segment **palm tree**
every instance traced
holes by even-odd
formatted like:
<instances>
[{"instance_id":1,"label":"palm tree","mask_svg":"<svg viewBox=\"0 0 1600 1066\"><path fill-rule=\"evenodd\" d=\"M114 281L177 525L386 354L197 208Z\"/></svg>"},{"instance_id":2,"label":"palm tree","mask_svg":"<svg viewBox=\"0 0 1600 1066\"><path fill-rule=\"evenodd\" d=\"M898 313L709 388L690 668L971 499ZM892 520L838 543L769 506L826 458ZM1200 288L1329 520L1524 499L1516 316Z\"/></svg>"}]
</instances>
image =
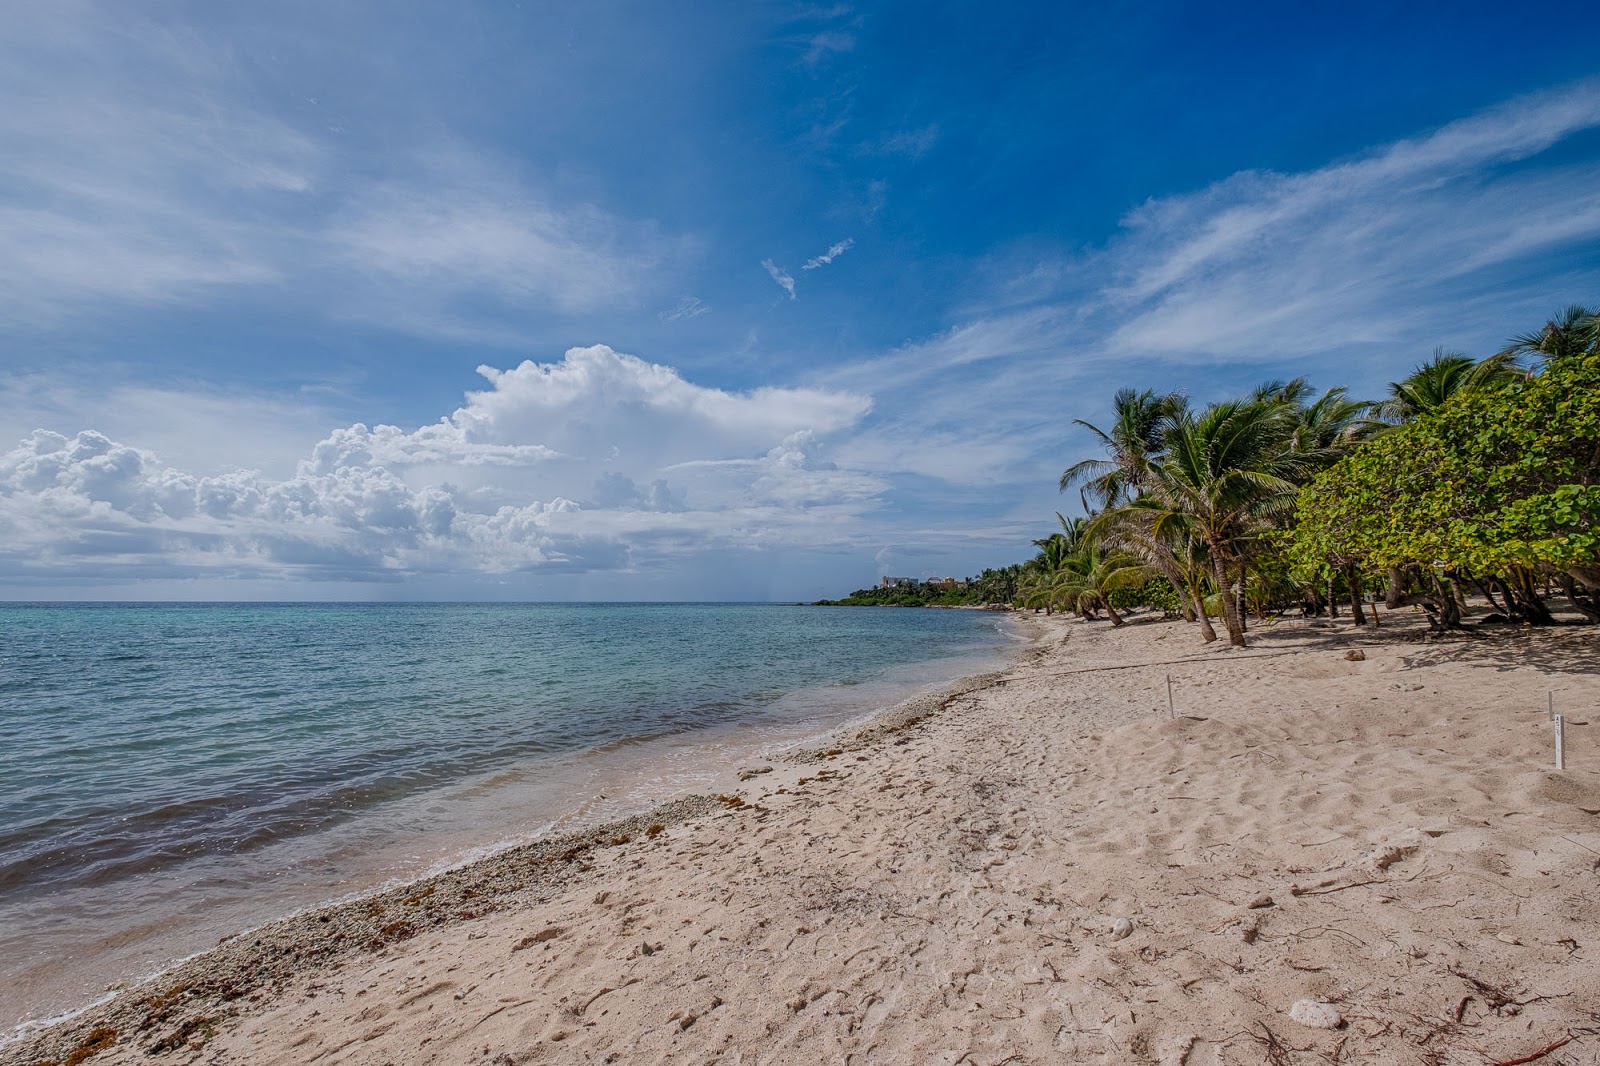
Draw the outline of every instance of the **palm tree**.
<instances>
[{"instance_id":1,"label":"palm tree","mask_svg":"<svg viewBox=\"0 0 1600 1066\"><path fill-rule=\"evenodd\" d=\"M1594 351L1600 335L1600 317L1595 309L1574 304L1567 307L1550 320L1539 330L1513 338L1502 354L1514 358L1526 355L1538 355L1550 360Z\"/></svg>"},{"instance_id":2,"label":"palm tree","mask_svg":"<svg viewBox=\"0 0 1600 1066\"><path fill-rule=\"evenodd\" d=\"M1479 388L1514 379L1522 374L1516 363L1517 353L1510 349L1480 360L1458 353L1449 353L1439 348L1428 361L1420 365L1403 382L1390 382L1390 397L1376 406L1379 417L1389 424L1404 423L1437 409L1460 391Z\"/></svg>"},{"instance_id":3,"label":"palm tree","mask_svg":"<svg viewBox=\"0 0 1600 1066\"><path fill-rule=\"evenodd\" d=\"M1140 392L1125 387L1117 392L1113 400L1114 420L1108 432L1080 419L1074 419L1074 424L1089 430L1100 442L1110 458L1084 460L1068 468L1060 477L1059 488L1063 493L1074 485L1080 485L1080 497L1086 510L1094 510L1089 501L1093 500L1102 508L1111 507L1136 495L1149 465L1158 459L1166 429L1186 408L1186 400L1177 393L1158 394L1148 389Z\"/></svg>"},{"instance_id":4,"label":"palm tree","mask_svg":"<svg viewBox=\"0 0 1600 1066\"><path fill-rule=\"evenodd\" d=\"M1095 610L1104 609L1114 627L1123 625L1124 621L1110 602L1111 593L1120 589L1137 587L1149 580L1152 570L1142 562L1127 553L1107 552L1096 545L1071 557L1058 572L1052 586L1052 597L1056 603L1072 607L1085 616L1092 616Z\"/></svg>"},{"instance_id":5,"label":"palm tree","mask_svg":"<svg viewBox=\"0 0 1600 1066\"><path fill-rule=\"evenodd\" d=\"M1217 635L1205 610L1205 585L1210 567L1204 549L1184 516L1169 512L1154 498L1140 498L1095 516L1086 531L1100 543L1133 555L1164 575L1176 593L1186 619L1197 621L1205 643L1215 642Z\"/></svg>"},{"instance_id":6,"label":"palm tree","mask_svg":"<svg viewBox=\"0 0 1600 1066\"><path fill-rule=\"evenodd\" d=\"M1340 458L1351 446L1371 437L1385 425L1373 416L1376 405L1369 402L1350 399L1346 388L1336 387L1328 390L1311 403L1298 406L1297 421L1290 444L1293 450L1306 458L1312 468L1329 465Z\"/></svg>"},{"instance_id":7,"label":"palm tree","mask_svg":"<svg viewBox=\"0 0 1600 1066\"><path fill-rule=\"evenodd\" d=\"M1293 408L1285 403L1253 397L1213 404L1198 415L1186 412L1175 420L1165 437L1165 456L1149 469L1145 490L1158 525L1185 526L1205 548L1222 601L1224 619L1232 646L1246 646L1245 633L1237 596L1230 591L1242 584L1255 539L1268 522L1290 510L1307 459L1290 449L1296 425Z\"/></svg>"}]
</instances>

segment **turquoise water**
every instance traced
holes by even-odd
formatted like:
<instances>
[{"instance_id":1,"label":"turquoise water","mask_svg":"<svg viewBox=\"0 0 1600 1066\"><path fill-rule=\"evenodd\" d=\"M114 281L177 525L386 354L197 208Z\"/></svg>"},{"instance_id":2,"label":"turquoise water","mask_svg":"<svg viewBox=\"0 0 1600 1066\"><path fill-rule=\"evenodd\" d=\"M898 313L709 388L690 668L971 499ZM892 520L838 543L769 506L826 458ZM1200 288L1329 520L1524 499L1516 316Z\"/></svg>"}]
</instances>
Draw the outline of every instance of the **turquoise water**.
<instances>
[{"instance_id":1,"label":"turquoise water","mask_svg":"<svg viewBox=\"0 0 1600 1066\"><path fill-rule=\"evenodd\" d=\"M309 605L0 605L0 1024L64 1007L110 980L201 946L199 938L325 898L546 827L581 809L595 814L668 795L718 758L828 727L904 696L917 686L993 663L1010 643L997 617L980 612L809 608L771 605Z\"/></svg>"}]
</instances>

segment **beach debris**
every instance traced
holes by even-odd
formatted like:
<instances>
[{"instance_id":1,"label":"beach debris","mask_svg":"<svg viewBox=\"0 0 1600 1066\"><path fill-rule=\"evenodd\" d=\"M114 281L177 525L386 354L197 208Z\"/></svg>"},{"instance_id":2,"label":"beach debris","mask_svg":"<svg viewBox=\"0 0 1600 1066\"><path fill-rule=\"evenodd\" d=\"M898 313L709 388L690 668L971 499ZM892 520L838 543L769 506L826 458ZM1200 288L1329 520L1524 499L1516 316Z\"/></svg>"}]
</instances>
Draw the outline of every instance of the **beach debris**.
<instances>
[{"instance_id":1,"label":"beach debris","mask_svg":"<svg viewBox=\"0 0 1600 1066\"><path fill-rule=\"evenodd\" d=\"M1240 935L1244 943L1253 944L1257 939L1260 933L1260 919L1258 915L1251 914L1246 916L1240 924Z\"/></svg>"},{"instance_id":2,"label":"beach debris","mask_svg":"<svg viewBox=\"0 0 1600 1066\"><path fill-rule=\"evenodd\" d=\"M1247 909L1261 909L1275 906L1275 900L1269 895L1264 894L1256 897L1247 904Z\"/></svg>"},{"instance_id":3,"label":"beach debris","mask_svg":"<svg viewBox=\"0 0 1600 1066\"><path fill-rule=\"evenodd\" d=\"M1117 917L1111 925L1110 933L1113 940L1121 940L1132 934L1134 928L1133 923L1128 917Z\"/></svg>"},{"instance_id":4,"label":"beach debris","mask_svg":"<svg viewBox=\"0 0 1600 1066\"><path fill-rule=\"evenodd\" d=\"M737 772L738 780L744 781L754 777L772 772L774 768L770 765L755 766L740 768Z\"/></svg>"},{"instance_id":5,"label":"beach debris","mask_svg":"<svg viewBox=\"0 0 1600 1066\"><path fill-rule=\"evenodd\" d=\"M1380 873L1387 871L1389 867L1410 858L1419 850L1422 834L1416 830L1412 829L1403 832L1395 838L1380 844L1366 859L1366 864L1372 869Z\"/></svg>"},{"instance_id":6,"label":"beach debris","mask_svg":"<svg viewBox=\"0 0 1600 1066\"><path fill-rule=\"evenodd\" d=\"M109 1027L101 1027L95 1029L69 1053L64 1061L69 1066L77 1066L100 1051L113 1046L118 1042L118 1031Z\"/></svg>"},{"instance_id":7,"label":"beach debris","mask_svg":"<svg viewBox=\"0 0 1600 1066\"><path fill-rule=\"evenodd\" d=\"M1335 1029L1343 1025L1343 1019L1337 1008L1330 1004L1320 1001L1307 999L1296 1001L1290 1008L1289 1015L1292 1020L1301 1025L1312 1028Z\"/></svg>"},{"instance_id":8,"label":"beach debris","mask_svg":"<svg viewBox=\"0 0 1600 1066\"><path fill-rule=\"evenodd\" d=\"M519 951L540 943L546 942L554 939L566 931L564 927L550 926L539 932L523 938L512 947L513 952Z\"/></svg>"},{"instance_id":9,"label":"beach debris","mask_svg":"<svg viewBox=\"0 0 1600 1066\"><path fill-rule=\"evenodd\" d=\"M1344 654L1344 658L1349 661L1364 661L1366 658L1364 651L1360 649L1349 649Z\"/></svg>"}]
</instances>

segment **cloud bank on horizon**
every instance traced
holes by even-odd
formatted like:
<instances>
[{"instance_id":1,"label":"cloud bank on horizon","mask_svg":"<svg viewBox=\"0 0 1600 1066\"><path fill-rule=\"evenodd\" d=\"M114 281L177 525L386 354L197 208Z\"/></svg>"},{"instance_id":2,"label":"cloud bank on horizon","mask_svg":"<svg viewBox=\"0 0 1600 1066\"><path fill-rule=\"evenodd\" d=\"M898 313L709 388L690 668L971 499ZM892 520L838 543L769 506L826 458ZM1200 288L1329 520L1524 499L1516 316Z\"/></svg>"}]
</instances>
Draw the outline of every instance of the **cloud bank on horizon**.
<instances>
[{"instance_id":1,"label":"cloud bank on horizon","mask_svg":"<svg viewBox=\"0 0 1600 1066\"><path fill-rule=\"evenodd\" d=\"M971 171L972 149L998 136L987 106L996 86L952 80L943 108L920 114L890 104L908 78L890 14L807 11L626 28L570 16L566 53L421 102L437 71L345 70L305 44L313 30L387 38L388 24L268 27L237 14L145 22L84 2L20 13L27 30L0 47L0 92L28 106L0 109L0 341L10 353L0 389L0 595L305 595L810 598L870 582L883 567L956 574L1020 559L1058 506L1054 477L1088 446L1069 420L1096 420L1117 385L1181 386L1207 396L1298 373L1372 394L1439 344L1485 352L1565 303L1600 299L1599 81L1590 75L1497 97L1285 166L1251 137L1219 138L1182 173L1103 190L1086 162L1081 209L1031 185L1039 165ZM607 48L631 48L656 78L574 90L538 111L483 112L484 94L565 85ZM450 22L428 29L447 44L430 62L498 70L481 52L501 46ZM709 34L705 78L660 79L676 34ZM1025 112L1007 130L1013 156L1073 132ZM769 100L744 113L744 61L765 57ZM770 146L721 147L721 125L763 123ZM384 107L357 83L366 77L391 93ZM628 162L644 147L657 163L647 176ZM487 382L453 407L468 372ZM1084 90L1062 72L1060 95Z\"/></svg>"}]
</instances>

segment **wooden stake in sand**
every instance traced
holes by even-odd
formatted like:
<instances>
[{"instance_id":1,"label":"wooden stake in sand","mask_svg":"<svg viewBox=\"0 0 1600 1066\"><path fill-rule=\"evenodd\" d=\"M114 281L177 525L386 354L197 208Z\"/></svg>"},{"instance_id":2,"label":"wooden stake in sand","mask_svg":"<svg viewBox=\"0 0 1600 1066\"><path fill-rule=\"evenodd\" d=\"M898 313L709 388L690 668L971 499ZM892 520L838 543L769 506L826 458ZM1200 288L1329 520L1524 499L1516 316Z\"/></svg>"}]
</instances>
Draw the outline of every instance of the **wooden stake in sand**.
<instances>
[{"instance_id":1,"label":"wooden stake in sand","mask_svg":"<svg viewBox=\"0 0 1600 1066\"><path fill-rule=\"evenodd\" d=\"M1553 709L1553 691L1547 691L1547 716L1549 721L1554 721L1555 717L1555 713Z\"/></svg>"},{"instance_id":2,"label":"wooden stake in sand","mask_svg":"<svg viewBox=\"0 0 1600 1066\"><path fill-rule=\"evenodd\" d=\"M1166 683L1167 695L1169 706L1169 717L1175 720L1175 710L1173 698L1172 679L1170 673L1166 675Z\"/></svg>"},{"instance_id":3,"label":"wooden stake in sand","mask_svg":"<svg viewBox=\"0 0 1600 1066\"><path fill-rule=\"evenodd\" d=\"M1555 769L1564 770L1564 715L1554 715L1555 743Z\"/></svg>"}]
</instances>

